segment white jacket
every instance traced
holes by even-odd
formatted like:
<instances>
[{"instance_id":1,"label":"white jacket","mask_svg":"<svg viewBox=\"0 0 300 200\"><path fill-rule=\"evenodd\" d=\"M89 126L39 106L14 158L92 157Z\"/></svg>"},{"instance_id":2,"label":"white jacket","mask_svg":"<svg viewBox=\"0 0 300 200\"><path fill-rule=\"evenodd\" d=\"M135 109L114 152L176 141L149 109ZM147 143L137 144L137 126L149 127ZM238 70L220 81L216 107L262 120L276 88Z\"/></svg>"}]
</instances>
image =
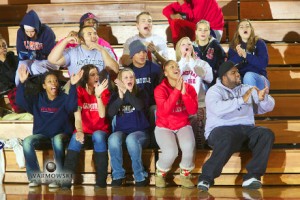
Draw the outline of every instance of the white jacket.
<instances>
[{"instance_id":1,"label":"white jacket","mask_svg":"<svg viewBox=\"0 0 300 200\"><path fill-rule=\"evenodd\" d=\"M198 96L198 107L205 107L204 98L205 100L205 94L207 89L202 81L206 81L207 83L211 83L213 79L213 75L211 66L205 61L198 58L196 60L191 58L188 62L186 58L181 58L179 62L178 63L183 79L185 82L192 85L196 91ZM201 67L204 71L204 72L203 76L201 76L197 75L194 69L196 67Z\"/></svg>"}]
</instances>

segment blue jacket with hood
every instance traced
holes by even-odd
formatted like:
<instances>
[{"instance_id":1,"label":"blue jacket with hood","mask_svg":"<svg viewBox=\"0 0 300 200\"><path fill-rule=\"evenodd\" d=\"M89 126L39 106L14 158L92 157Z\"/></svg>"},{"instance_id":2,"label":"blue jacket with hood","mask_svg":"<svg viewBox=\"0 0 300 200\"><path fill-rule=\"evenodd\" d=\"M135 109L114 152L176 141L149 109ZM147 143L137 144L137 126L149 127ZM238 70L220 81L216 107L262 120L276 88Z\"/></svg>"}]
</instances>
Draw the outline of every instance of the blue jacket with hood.
<instances>
[{"instance_id":1,"label":"blue jacket with hood","mask_svg":"<svg viewBox=\"0 0 300 200\"><path fill-rule=\"evenodd\" d=\"M35 11L31 10L24 16L20 24L20 28L18 29L17 36L17 51L19 59L20 60L46 60L52 49L55 45L55 40L56 38L54 33L51 28L44 24L41 24L41 22L38 16ZM24 28L24 24L35 28L36 35L32 38L28 37L25 32Z\"/></svg>"}]
</instances>

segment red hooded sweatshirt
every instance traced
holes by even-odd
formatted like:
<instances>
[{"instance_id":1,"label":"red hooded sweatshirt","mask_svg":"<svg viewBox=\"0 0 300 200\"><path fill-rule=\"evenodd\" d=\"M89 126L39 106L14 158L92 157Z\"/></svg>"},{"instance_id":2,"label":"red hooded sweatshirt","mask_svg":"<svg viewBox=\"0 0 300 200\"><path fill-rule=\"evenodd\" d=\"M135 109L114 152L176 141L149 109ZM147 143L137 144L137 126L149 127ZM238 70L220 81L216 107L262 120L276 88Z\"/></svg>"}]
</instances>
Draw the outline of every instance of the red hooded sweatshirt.
<instances>
[{"instance_id":1,"label":"red hooded sweatshirt","mask_svg":"<svg viewBox=\"0 0 300 200\"><path fill-rule=\"evenodd\" d=\"M163 14L167 17L169 21L172 20L170 17L171 14L181 13L185 13L187 17L187 20L194 23L195 24L201 20L203 19L208 21L210 24L211 29L216 30L223 30L224 23L224 19L223 15L222 10L219 6L216 0L192 0L192 4L185 3L181 5L178 2L172 3L167 6L163 9Z\"/></svg>"},{"instance_id":2,"label":"red hooded sweatshirt","mask_svg":"<svg viewBox=\"0 0 300 200\"><path fill-rule=\"evenodd\" d=\"M157 86L154 91L154 95L157 107L157 111L156 115L157 117L156 122L156 126L166 128L173 130L177 130L185 126L190 124L188 117L191 115L196 114L198 109L198 105L197 94L195 90L190 84L184 83L186 88L186 94L182 95L180 90L176 89L171 86L166 78L165 78L160 85Z\"/></svg>"}]
</instances>

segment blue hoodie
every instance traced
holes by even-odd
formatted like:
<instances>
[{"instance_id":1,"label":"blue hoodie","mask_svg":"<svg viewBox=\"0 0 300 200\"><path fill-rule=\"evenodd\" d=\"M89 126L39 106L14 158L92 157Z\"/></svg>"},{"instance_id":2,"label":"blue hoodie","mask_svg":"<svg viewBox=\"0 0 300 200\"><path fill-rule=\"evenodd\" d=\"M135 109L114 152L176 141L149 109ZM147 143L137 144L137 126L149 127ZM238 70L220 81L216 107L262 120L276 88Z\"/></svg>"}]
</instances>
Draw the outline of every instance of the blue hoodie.
<instances>
[{"instance_id":1,"label":"blue hoodie","mask_svg":"<svg viewBox=\"0 0 300 200\"><path fill-rule=\"evenodd\" d=\"M230 60L234 63L239 65L239 72L242 78L245 74L247 72L252 72L265 76L267 79L267 73L266 68L268 65L269 59L267 47L264 41L260 39L256 42L255 49L253 52L247 52L246 58L240 57L237 52L233 49L229 47L228 56L228 60ZM245 49L247 44L243 42L241 42L241 46L244 50Z\"/></svg>"},{"instance_id":2,"label":"blue hoodie","mask_svg":"<svg viewBox=\"0 0 300 200\"><path fill-rule=\"evenodd\" d=\"M35 11L31 10L24 16L20 24L20 28L18 29L17 36L17 51L19 59L20 60L46 60L52 49L55 45L55 40L56 38L54 33L51 28L44 24L41 24L41 22L38 16ZM24 29L24 25L27 25L35 28L36 36L32 38L29 38L26 34Z\"/></svg>"},{"instance_id":3,"label":"blue hoodie","mask_svg":"<svg viewBox=\"0 0 300 200\"><path fill-rule=\"evenodd\" d=\"M76 110L78 106L77 91L75 85L71 85L70 91L68 95L61 91L60 91L58 96L52 101L48 99L47 93L45 91L41 92L37 95L33 96L25 96L24 91L25 89L24 84L20 83L17 88L16 99L16 103L28 112L34 116L33 127L33 134L42 134L49 138L51 138L60 133L71 134L73 131L73 127L70 119Z\"/></svg>"}]
</instances>

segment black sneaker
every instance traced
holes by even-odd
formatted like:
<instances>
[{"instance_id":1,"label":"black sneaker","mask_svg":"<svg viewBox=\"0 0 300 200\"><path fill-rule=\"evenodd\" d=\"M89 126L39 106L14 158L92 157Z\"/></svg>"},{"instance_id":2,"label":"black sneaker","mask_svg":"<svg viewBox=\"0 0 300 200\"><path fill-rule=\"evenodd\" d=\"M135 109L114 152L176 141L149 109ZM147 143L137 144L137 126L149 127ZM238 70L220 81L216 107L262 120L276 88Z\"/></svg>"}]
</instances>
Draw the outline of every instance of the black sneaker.
<instances>
[{"instance_id":1,"label":"black sneaker","mask_svg":"<svg viewBox=\"0 0 300 200\"><path fill-rule=\"evenodd\" d=\"M145 179L145 180L139 182L135 182L135 186L138 187L144 187L149 185L149 180L146 176Z\"/></svg>"},{"instance_id":2,"label":"black sneaker","mask_svg":"<svg viewBox=\"0 0 300 200\"><path fill-rule=\"evenodd\" d=\"M121 178L121 179L112 180L111 185L111 187L121 187L123 184L123 180L125 180Z\"/></svg>"}]
</instances>

